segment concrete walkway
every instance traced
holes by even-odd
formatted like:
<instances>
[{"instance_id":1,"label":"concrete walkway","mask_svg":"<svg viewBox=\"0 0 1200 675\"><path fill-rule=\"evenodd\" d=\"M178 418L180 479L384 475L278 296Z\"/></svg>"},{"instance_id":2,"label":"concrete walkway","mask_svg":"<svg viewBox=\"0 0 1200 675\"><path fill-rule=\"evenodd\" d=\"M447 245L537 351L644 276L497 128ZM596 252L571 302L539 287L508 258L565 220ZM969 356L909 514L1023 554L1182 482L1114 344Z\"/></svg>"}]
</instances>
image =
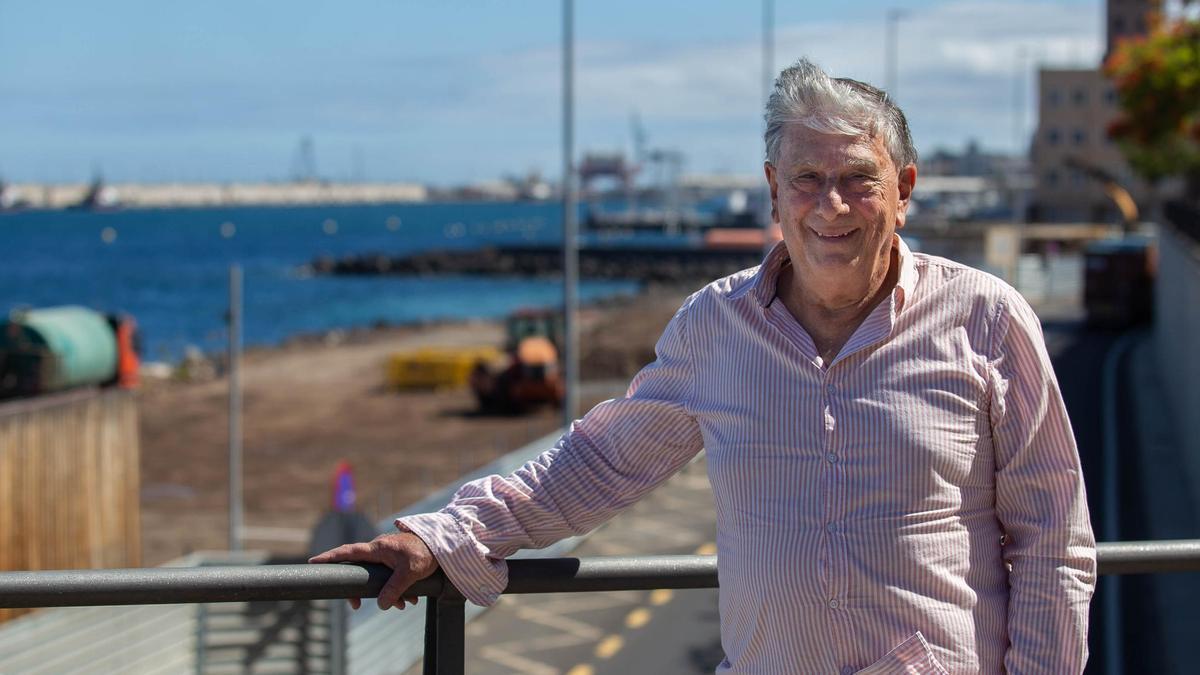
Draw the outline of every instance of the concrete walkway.
<instances>
[{"instance_id":1,"label":"concrete walkway","mask_svg":"<svg viewBox=\"0 0 1200 675\"><path fill-rule=\"evenodd\" d=\"M466 627L466 672L476 675L519 674L526 675L630 675L634 673L712 673L723 656L720 647L716 589L674 591L664 590L504 596L494 607ZM571 555L577 557L658 554L715 554L715 515L703 455L671 480L596 531ZM420 664L409 671L410 675L420 673Z\"/></svg>"}]
</instances>

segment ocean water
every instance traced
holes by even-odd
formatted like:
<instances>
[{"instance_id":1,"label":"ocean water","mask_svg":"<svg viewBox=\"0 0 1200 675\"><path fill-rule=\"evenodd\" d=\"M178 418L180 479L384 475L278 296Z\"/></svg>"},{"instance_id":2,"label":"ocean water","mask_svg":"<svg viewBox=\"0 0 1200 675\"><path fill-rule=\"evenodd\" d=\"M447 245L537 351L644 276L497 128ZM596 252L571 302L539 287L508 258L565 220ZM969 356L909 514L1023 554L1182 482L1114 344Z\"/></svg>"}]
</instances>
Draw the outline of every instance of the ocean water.
<instances>
[{"instance_id":1,"label":"ocean water","mask_svg":"<svg viewBox=\"0 0 1200 675\"><path fill-rule=\"evenodd\" d=\"M396 255L436 249L468 249L491 244L561 242L561 207L553 203L441 203L380 205L32 212L0 213L0 311L74 304L109 312L126 312L136 317L143 339L143 357L150 360L175 360L191 344L209 353L225 349L229 266L235 262L243 266L244 339L247 345L272 345L298 334L384 323L396 324L448 319L500 317L518 308L555 306L562 300L560 280L477 277L328 277L308 275L304 267L315 258L376 252ZM579 294L584 301L637 292L638 283L630 281L583 281Z\"/></svg>"}]
</instances>

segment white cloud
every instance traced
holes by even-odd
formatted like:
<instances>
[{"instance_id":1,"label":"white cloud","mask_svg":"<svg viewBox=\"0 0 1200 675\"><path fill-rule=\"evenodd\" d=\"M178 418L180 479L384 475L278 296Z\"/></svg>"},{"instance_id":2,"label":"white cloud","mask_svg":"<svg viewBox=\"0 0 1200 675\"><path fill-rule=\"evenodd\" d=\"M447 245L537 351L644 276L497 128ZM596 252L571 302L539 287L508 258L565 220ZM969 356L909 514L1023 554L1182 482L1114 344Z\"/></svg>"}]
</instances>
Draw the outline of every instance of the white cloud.
<instances>
[{"instance_id":1,"label":"white cloud","mask_svg":"<svg viewBox=\"0 0 1200 675\"><path fill-rule=\"evenodd\" d=\"M961 0L913 11L899 22L899 94L921 146L960 145L973 136L989 147L1014 148L1015 90L1020 67L1028 91L1032 91L1034 63L1095 65L1101 52L1100 17L1080 17L1080 8L1037 2L998 2L990 0ZM657 143L672 144L689 153L692 169L705 170L732 163L742 171L754 171L758 147L732 152L739 144L757 144L761 94L761 48L756 40L668 47L641 43L581 43L576 58L576 89L580 139L607 138L626 132L630 111L638 111ZM822 21L778 27L775 58L780 66L806 54L831 72L883 85L885 25L882 15L878 21ZM549 109L556 113L539 119L557 122L559 55L555 49L544 49L486 59L480 66L486 71L485 88L474 95L502 126L507 116ZM1025 126L1032 127L1032 96L1026 93ZM695 130L704 129L707 136L696 138Z\"/></svg>"},{"instance_id":2,"label":"white cloud","mask_svg":"<svg viewBox=\"0 0 1200 675\"><path fill-rule=\"evenodd\" d=\"M438 180L478 179L538 165L549 177L558 173L560 58L556 43L541 48L487 52L453 51L435 56L402 52L384 60L369 51L352 65L313 71L300 65L265 83L171 81L140 83L126 74L96 90L47 91L35 82L20 86L0 110L0 138L9 148L8 161L40 162L54 150L23 142L31 129L56 142L61 162L79 164L77 136L108 139L108 155L126 151L129 137L152 138L163 153L176 147L180 166L190 161L185 143L212 136L277 139L278 155L287 156L301 132L315 134L324 154L349 157L349 144L395 146L395 172ZM953 0L915 9L899 22L898 98L908 114L919 149L927 152L940 145L959 146L972 136L990 148L1017 148L1016 120L1023 118L1026 131L1034 126L1034 63L1094 65L1101 51L1101 3L1085 6L1033 1ZM758 173L761 156L762 64L757 34L742 40L710 41L580 40L576 57L577 149L626 149L630 143L629 114L638 111L653 147L677 148L687 153L687 170ZM776 64L780 67L805 54L833 73L884 84L884 15L865 19L811 21L777 27ZM1024 94L1015 90L1023 66ZM1013 104L1022 97L1026 106L1019 112ZM333 139L350 138L339 148Z\"/></svg>"}]
</instances>

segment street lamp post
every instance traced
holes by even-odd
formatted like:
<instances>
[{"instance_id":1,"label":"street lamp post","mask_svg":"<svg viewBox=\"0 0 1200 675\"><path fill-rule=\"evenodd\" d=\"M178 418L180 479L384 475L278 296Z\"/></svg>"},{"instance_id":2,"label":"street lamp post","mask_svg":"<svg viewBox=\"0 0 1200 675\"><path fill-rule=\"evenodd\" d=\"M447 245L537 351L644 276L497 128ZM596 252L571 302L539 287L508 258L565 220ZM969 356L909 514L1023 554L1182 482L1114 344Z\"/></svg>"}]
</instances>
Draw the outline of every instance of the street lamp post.
<instances>
[{"instance_id":1,"label":"street lamp post","mask_svg":"<svg viewBox=\"0 0 1200 675\"><path fill-rule=\"evenodd\" d=\"M232 264L229 270L228 362L229 408L228 430L229 450L229 518L228 547L230 551L241 551L243 531L242 456L242 433L241 424L242 402L241 380L242 320L242 270L240 265Z\"/></svg>"},{"instance_id":2,"label":"street lamp post","mask_svg":"<svg viewBox=\"0 0 1200 675\"><path fill-rule=\"evenodd\" d=\"M764 109L773 89L775 74L774 37L774 0L763 0L762 7L762 80L763 92L760 111ZM764 254L769 251L773 244L770 235L773 226L769 194L765 194L761 204L761 220L763 228L763 246Z\"/></svg>"},{"instance_id":3,"label":"street lamp post","mask_svg":"<svg viewBox=\"0 0 1200 675\"><path fill-rule=\"evenodd\" d=\"M885 90L891 99L896 100L898 93L898 41L897 28L899 20L907 17L908 13L903 9L893 8L887 11L886 18L886 52L885 56L886 74Z\"/></svg>"},{"instance_id":4,"label":"street lamp post","mask_svg":"<svg viewBox=\"0 0 1200 675\"><path fill-rule=\"evenodd\" d=\"M578 353L579 345L577 315L578 295L578 274L577 213L573 161L573 0L563 0L562 109L563 119L562 125L563 163L562 186L563 196L564 342L563 346L565 387L563 408L564 414L564 426L569 427L578 409L579 390L578 373Z\"/></svg>"},{"instance_id":5,"label":"street lamp post","mask_svg":"<svg viewBox=\"0 0 1200 675\"><path fill-rule=\"evenodd\" d=\"M774 0L763 0L762 7L762 67L763 103L765 104L771 93L775 74L774 69Z\"/></svg>"}]
</instances>

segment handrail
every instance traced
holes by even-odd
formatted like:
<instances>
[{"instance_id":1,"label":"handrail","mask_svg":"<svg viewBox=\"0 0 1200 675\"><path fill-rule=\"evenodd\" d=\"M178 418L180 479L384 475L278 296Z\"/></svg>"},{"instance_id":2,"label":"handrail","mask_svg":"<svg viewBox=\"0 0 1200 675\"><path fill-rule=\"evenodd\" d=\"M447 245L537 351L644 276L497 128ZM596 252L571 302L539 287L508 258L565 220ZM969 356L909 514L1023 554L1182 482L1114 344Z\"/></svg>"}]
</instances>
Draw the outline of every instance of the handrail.
<instances>
[{"instance_id":1,"label":"handrail","mask_svg":"<svg viewBox=\"0 0 1200 675\"><path fill-rule=\"evenodd\" d=\"M1200 540L1196 539L1175 540L1107 542L1097 544L1098 572L1102 575L1118 575L1200 571Z\"/></svg>"},{"instance_id":2,"label":"handrail","mask_svg":"<svg viewBox=\"0 0 1200 675\"><path fill-rule=\"evenodd\" d=\"M0 608L228 602L267 600L310 600L376 596L390 575L388 567L369 564L326 564L12 572L0 573ZM680 556L521 559L508 561L509 581L504 593L532 593L699 588L718 586L716 556ZM424 675L457 675L465 672L465 599L440 572L413 585L405 595L426 596ZM1096 549L1100 574L1131 574L1165 572L1200 571L1200 539L1101 543Z\"/></svg>"},{"instance_id":3,"label":"handrail","mask_svg":"<svg viewBox=\"0 0 1200 675\"><path fill-rule=\"evenodd\" d=\"M375 564L280 565L0 572L0 607L11 608L124 605L330 599L376 596L392 572L386 566ZM708 588L717 586L716 556L672 556L606 557L594 558L536 558L508 560L509 580L505 593L548 593L569 591L648 590L659 588ZM405 595L438 597L454 591L440 572L413 585Z\"/></svg>"},{"instance_id":4,"label":"handrail","mask_svg":"<svg viewBox=\"0 0 1200 675\"><path fill-rule=\"evenodd\" d=\"M326 564L40 571L0 573L0 607L12 608L323 599L376 596L391 572L384 566L369 564ZM715 556L670 556L516 559L508 561L509 581L504 593L528 594L534 593L701 588L717 587L717 560ZM1200 539L1101 543L1097 547L1099 573L1105 575L1200 571ZM430 597L457 594L440 573L416 583L407 594Z\"/></svg>"}]
</instances>

